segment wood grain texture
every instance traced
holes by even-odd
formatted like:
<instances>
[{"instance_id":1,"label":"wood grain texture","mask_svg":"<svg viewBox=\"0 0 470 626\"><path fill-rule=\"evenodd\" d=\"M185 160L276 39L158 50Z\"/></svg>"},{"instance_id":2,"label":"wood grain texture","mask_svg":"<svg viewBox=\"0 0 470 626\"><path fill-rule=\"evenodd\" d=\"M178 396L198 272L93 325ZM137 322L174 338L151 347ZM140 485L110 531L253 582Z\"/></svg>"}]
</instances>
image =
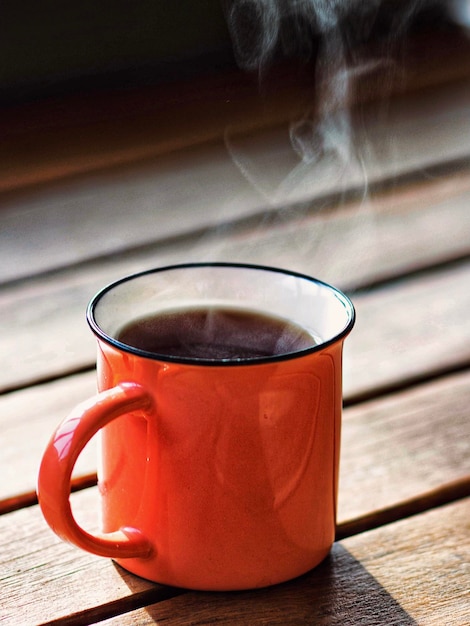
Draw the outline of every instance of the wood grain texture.
<instances>
[{"instance_id":1,"label":"wood grain texture","mask_svg":"<svg viewBox=\"0 0 470 626\"><path fill-rule=\"evenodd\" d=\"M379 399L345 409L343 419L338 518L340 523L389 507L470 475L470 424L468 418L468 408L470 404L470 372L451 376Z\"/></svg>"},{"instance_id":2,"label":"wood grain texture","mask_svg":"<svg viewBox=\"0 0 470 626\"><path fill-rule=\"evenodd\" d=\"M2 452L0 458L0 511L15 504L8 499L18 498L18 504L22 502L21 496L32 496L35 489L39 466L43 452L53 431L68 414L75 405L96 393L95 372L88 374L65 378L52 383L31 388L22 392L13 393L0 397L0 448ZM96 473L97 455L95 439L85 449L80 456L75 468L74 477L79 479Z\"/></svg>"},{"instance_id":3,"label":"wood grain texture","mask_svg":"<svg viewBox=\"0 0 470 626\"><path fill-rule=\"evenodd\" d=\"M469 279L467 272L470 266L463 264L457 267L420 276L412 280L400 282L386 287L356 296L358 317L356 329L345 344L344 359L344 383L345 397L366 395L394 385L399 385L449 368L468 365L467 338L470 331L468 323L468 306L463 287ZM410 324L410 313L414 318Z\"/></svg>"},{"instance_id":4,"label":"wood grain texture","mask_svg":"<svg viewBox=\"0 0 470 626\"><path fill-rule=\"evenodd\" d=\"M111 561L90 555L63 542L53 535L43 519L38 505L12 513L0 516L0 543L1 549L0 578L2 583L0 616L5 624L23 626L36 624L64 615L117 600L152 588L152 584L128 575L114 567ZM72 497L72 504L78 520L90 530L97 527L96 502L97 494L95 489L81 491Z\"/></svg>"},{"instance_id":5,"label":"wood grain texture","mask_svg":"<svg viewBox=\"0 0 470 626\"><path fill-rule=\"evenodd\" d=\"M468 498L459 503L436 509L425 514L378 530L373 533L365 533L344 541L344 546L367 570L400 604L421 626L438 626L445 624L451 626L460 626L468 622L470 615L469 600L470 550L470 502ZM394 555L391 563L387 558L387 553ZM396 532L388 532L395 528Z\"/></svg>"},{"instance_id":6,"label":"wood grain texture","mask_svg":"<svg viewBox=\"0 0 470 626\"><path fill-rule=\"evenodd\" d=\"M108 626L118 624L122 626L160 624L191 626L217 623L235 626L250 624L354 626L358 624L402 626L461 626L467 622L469 615L468 601L470 501L466 500L342 541L335 546L330 556L324 563L304 577L271 589L233 594L190 593L102 622Z\"/></svg>"}]
</instances>

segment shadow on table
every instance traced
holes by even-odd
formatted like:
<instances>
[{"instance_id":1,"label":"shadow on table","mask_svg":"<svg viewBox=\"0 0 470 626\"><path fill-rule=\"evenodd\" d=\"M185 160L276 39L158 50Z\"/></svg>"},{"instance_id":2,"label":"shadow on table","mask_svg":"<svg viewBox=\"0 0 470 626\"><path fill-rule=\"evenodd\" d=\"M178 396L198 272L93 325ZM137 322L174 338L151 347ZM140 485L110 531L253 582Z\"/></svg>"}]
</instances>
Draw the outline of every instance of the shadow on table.
<instances>
[{"instance_id":1,"label":"shadow on table","mask_svg":"<svg viewBox=\"0 0 470 626\"><path fill-rule=\"evenodd\" d=\"M400 605L354 557L341 545L335 544L328 558L319 566L310 572L292 581L265 589L240 592L189 592L151 605L139 611L138 623L142 625L156 623L194 626L212 623L231 624L242 624L297 625L301 624L351 626L362 624L369 626L416 626L417 622L408 615ZM132 589L132 579L126 576L126 582Z\"/></svg>"}]
</instances>

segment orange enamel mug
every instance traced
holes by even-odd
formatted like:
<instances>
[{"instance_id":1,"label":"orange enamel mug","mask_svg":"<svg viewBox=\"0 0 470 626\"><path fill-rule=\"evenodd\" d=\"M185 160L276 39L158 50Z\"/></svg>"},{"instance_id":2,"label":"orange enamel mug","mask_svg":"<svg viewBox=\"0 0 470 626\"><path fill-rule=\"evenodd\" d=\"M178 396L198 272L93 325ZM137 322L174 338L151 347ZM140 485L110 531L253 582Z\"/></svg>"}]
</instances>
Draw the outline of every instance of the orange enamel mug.
<instances>
[{"instance_id":1,"label":"orange enamel mug","mask_svg":"<svg viewBox=\"0 0 470 626\"><path fill-rule=\"evenodd\" d=\"M296 577L316 566L326 557L334 541L336 514L342 398L342 343L354 325L355 313L351 301L334 287L305 275L274 268L241 264L203 263L159 268L122 279L99 292L88 305L87 320L98 342L97 370L99 394L78 406L55 431L44 453L38 477L38 499L46 521L61 538L91 553L111 558L134 574L164 584L198 590L232 590L265 587ZM257 357L215 358L160 354L120 341L120 330L131 321L162 312L214 306L278 317L303 328L312 339L312 344ZM98 431L101 439L97 474L103 531L91 534L75 521L69 501L74 464L86 444Z\"/></svg>"}]
</instances>

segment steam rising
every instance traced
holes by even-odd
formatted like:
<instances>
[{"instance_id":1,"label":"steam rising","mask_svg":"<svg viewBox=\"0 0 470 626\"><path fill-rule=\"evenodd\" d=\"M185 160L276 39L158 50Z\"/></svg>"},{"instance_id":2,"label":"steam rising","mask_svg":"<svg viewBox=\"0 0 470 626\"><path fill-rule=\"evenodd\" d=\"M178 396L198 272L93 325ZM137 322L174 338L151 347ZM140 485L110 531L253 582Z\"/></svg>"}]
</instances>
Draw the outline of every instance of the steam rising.
<instances>
[{"instance_id":1,"label":"steam rising","mask_svg":"<svg viewBox=\"0 0 470 626\"><path fill-rule=\"evenodd\" d=\"M312 36L316 33L325 33L335 31L346 13L346 7L364 4L359 0L354 0L348 3L341 0L235 0L231 5L229 12L229 23L239 64L248 70L262 69L272 58L279 46L288 53L295 48L305 56L311 54L313 45ZM377 5L380 0L372 0L371 5Z\"/></svg>"},{"instance_id":2,"label":"steam rising","mask_svg":"<svg viewBox=\"0 0 470 626\"><path fill-rule=\"evenodd\" d=\"M261 189L249 162L237 147L234 139L227 133L226 144L233 160L243 174L265 197L266 201L273 201L304 185L312 175L323 177L341 186L347 175L356 177L359 172L364 184L364 196L367 192L367 178L360 149L354 140L351 116L351 103L356 79L365 74L382 70L384 77L393 73L389 48L402 37L416 12L425 4L427 0L403 0L395 4L382 0L276 0L231 0L228 5L227 19L238 64L246 70L257 71L261 80L272 62L279 57L295 57L302 60L315 60L315 73L316 97L310 108L298 119L291 122L289 132L291 145L298 158L298 165L288 173L275 190ZM383 40L385 44L377 59L360 57L361 42L367 40L382 17L381 25L386 24ZM385 5L387 20L382 19Z\"/></svg>"}]
</instances>

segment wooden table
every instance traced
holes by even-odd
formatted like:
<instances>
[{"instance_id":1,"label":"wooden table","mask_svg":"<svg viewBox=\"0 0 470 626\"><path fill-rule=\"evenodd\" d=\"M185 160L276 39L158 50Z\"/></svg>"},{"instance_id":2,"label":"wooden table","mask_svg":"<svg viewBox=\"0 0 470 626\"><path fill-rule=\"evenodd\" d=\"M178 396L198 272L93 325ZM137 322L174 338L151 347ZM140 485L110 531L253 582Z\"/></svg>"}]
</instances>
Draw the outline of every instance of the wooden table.
<instances>
[{"instance_id":1,"label":"wooden table","mask_svg":"<svg viewBox=\"0 0 470 626\"><path fill-rule=\"evenodd\" d=\"M112 143L109 118L83 115L56 127L43 151L25 132L9 132L10 159L3 170L0 239L0 311L2 368L0 374L0 623L5 625L56 624L336 624L461 626L470 623L469 575L470 559L470 82L462 80L394 97L385 110L363 105L355 139L363 162L347 158L341 176L318 175L313 162L301 162L288 141L287 125L267 111L266 124L227 126L222 116L212 120L212 128L225 128L225 138L207 129L189 138L190 125L184 126L185 141L170 140L157 122L146 132L128 120ZM229 260L275 265L307 273L334 283L351 295L357 310L357 324L344 348L344 410L337 540L327 561L301 578L269 589L235 593L197 593L156 585L129 574L109 560L95 557L61 542L45 524L36 501L35 482L40 456L53 428L79 401L95 392L95 342L84 321L85 305L99 287L125 274L171 263L199 260ZM93 441L77 463L71 500L78 519L91 530L96 527L97 492ZM46 140L49 117L45 116L35 129L38 141ZM243 103L230 101L243 121Z\"/></svg>"}]
</instances>

